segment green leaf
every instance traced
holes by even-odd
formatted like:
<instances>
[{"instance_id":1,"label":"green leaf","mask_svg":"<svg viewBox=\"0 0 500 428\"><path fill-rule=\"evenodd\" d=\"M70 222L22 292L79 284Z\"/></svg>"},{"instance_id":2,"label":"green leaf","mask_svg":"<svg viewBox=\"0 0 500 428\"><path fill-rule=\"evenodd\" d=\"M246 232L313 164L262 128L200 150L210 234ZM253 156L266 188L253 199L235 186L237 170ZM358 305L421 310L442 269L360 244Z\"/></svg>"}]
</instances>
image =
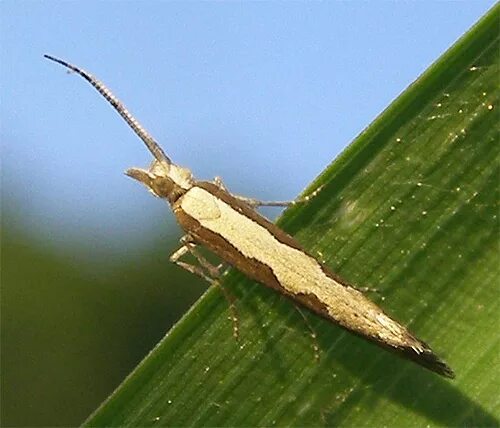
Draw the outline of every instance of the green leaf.
<instances>
[{"instance_id":1,"label":"green leaf","mask_svg":"<svg viewBox=\"0 0 500 428\"><path fill-rule=\"evenodd\" d=\"M500 6L495 7L377 118L310 187L325 186L313 201L287 211L278 223L350 283L380 289L372 298L433 348L455 370L457 377L452 382L367 342L304 310L299 313L290 301L233 271L226 277L225 286L234 296L240 323L240 342L233 338L228 306L219 289L210 289L85 424L89 426L150 426L179 425L219 426L324 425L369 426L498 426L500 376L498 259L499 109L498 71ZM310 327L318 334L316 340L311 337Z\"/></svg>"}]
</instances>

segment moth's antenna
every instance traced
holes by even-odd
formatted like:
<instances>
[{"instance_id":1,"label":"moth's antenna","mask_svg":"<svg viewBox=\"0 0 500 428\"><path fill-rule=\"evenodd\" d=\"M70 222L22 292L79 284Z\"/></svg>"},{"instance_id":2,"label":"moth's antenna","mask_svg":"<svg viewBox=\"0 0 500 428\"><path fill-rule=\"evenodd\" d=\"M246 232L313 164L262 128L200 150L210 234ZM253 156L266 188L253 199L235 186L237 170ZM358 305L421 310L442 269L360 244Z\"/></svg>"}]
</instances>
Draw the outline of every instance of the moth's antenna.
<instances>
[{"instance_id":1,"label":"moth's antenna","mask_svg":"<svg viewBox=\"0 0 500 428\"><path fill-rule=\"evenodd\" d=\"M122 117L145 144L156 160L160 162L165 162L171 165L171 161L155 140L139 123L127 109L112 93L105 85L89 73L79 68L60 59L45 54L44 57L62 65L71 70L77 73L89 82L114 108Z\"/></svg>"}]
</instances>

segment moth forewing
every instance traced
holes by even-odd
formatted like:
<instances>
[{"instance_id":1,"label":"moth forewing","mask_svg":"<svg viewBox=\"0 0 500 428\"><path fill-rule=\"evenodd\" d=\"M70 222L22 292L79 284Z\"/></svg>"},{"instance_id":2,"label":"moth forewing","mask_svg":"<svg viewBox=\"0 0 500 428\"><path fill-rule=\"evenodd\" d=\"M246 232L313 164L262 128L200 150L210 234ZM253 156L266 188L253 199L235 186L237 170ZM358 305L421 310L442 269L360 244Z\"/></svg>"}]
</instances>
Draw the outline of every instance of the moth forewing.
<instances>
[{"instance_id":1,"label":"moth forewing","mask_svg":"<svg viewBox=\"0 0 500 428\"><path fill-rule=\"evenodd\" d=\"M170 203L180 225L187 234L182 248L171 259L192 272L207 277L202 269L178 261L178 256L190 251L195 243L202 244L225 261L237 268L248 276L302 304L316 313L354 333L402 355L435 372L448 377L454 377L452 370L432 352L426 344L416 338L402 325L387 315L375 304L356 289L346 284L314 257L302 249L296 240L254 210L254 206L267 205L253 200L231 195L217 178L214 182L197 182L189 170L173 164L154 139L138 122L118 99L99 81L89 73L62 60L46 55L45 57L62 65L81 75L108 101L146 145L155 159L148 170L135 168L129 169L126 173L146 186L155 196L165 199ZM269 203L275 206L282 203ZM250 201L257 202L251 206Z\"/></svg>"},{"instance_id":2,"label":"moth forewing","mask_svg":"<svg viewBox=\"0 0 500 428\"><path fill-rule=\"evenodd\" d=\"M446 376L452 376L452 371L431 350L426 344L413 336L406 328L383 312L381 308L364 296L361 292L345 283L314 257L302 249L298 242L252 209L223 190L208 182L199 182L177 200L172 207L180 225L195 237L197 241L250 277L274 289L298 302L327 319L334 322L360 336L403 355L434 371Z\"/></svg>"}]
</instances>

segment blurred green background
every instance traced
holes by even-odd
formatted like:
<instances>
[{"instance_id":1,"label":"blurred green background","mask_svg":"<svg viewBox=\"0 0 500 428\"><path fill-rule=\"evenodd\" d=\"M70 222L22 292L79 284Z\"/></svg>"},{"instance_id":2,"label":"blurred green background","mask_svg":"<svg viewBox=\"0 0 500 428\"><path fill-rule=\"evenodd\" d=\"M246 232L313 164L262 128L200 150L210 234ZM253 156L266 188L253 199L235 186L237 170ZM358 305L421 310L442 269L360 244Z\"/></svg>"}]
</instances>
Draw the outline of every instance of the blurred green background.
<instances>
[{"instance_id":1,"label":"blurred green background","mask_svg":"<svg viewBox=\"0 0 500 428\"><path fill-rule=\"evenodd\" d=\"M164 228L157 241L141 243L142 257L114 258L112 252L99 263L82 264L78 253L85 251L78 247L54 248L37 241L30 236L12 231L10 220L14 216L14 212L3 212L2 219L2 398L3 425L31 426L72 425L80 423L114 389L201 293L205 286L193 278L181 280L185 274L168 263L168 255L175 245L173 236L179 232ZM8 202L3 204L12 207Z\"/></svg>"},{"instance_id":2,"label":"blurred green background","mask_svg":"<svg viewBox=\"0 0 500 428\"><path fill-rule=\"evenodd\" d=\"M55 3L1 2L1 140L2 144L1 305L1 426L77 426L104 400L207 287L167 261L181 234L166 206L120 174L128 166L147 166L149 155L85 82L42 60L43 52L58 55L90 70L103 79L159 139L173 158L191 167L199 177L210 178L219 173L232 191L266 199L292 199L394 98L462 34L495 2L482 1L465 3L381 4L374 6L341 3L280 5L275 3L255 4L143 3Z\"/></svg>"}]
</instances>

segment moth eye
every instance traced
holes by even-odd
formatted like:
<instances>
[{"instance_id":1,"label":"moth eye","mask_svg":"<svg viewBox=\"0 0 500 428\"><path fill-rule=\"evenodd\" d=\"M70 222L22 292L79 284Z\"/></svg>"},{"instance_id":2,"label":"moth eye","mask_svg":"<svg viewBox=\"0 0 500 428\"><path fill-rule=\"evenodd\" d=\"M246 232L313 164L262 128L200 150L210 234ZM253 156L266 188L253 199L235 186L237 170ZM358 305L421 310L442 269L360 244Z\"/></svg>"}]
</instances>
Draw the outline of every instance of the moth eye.
<instances>
[{"instance_id":1,"label":"moth eye","mask_svg":"<svg viewBox=\"0 0 500 428\"><path fill-rule=\"evenodd\" d=\"M172 193L174 185L173 184L172 180L169 179L164 177L157 177L152 180L151 185L152 191L160 197L168 197Z\"/></svg>"}]
</instances>

